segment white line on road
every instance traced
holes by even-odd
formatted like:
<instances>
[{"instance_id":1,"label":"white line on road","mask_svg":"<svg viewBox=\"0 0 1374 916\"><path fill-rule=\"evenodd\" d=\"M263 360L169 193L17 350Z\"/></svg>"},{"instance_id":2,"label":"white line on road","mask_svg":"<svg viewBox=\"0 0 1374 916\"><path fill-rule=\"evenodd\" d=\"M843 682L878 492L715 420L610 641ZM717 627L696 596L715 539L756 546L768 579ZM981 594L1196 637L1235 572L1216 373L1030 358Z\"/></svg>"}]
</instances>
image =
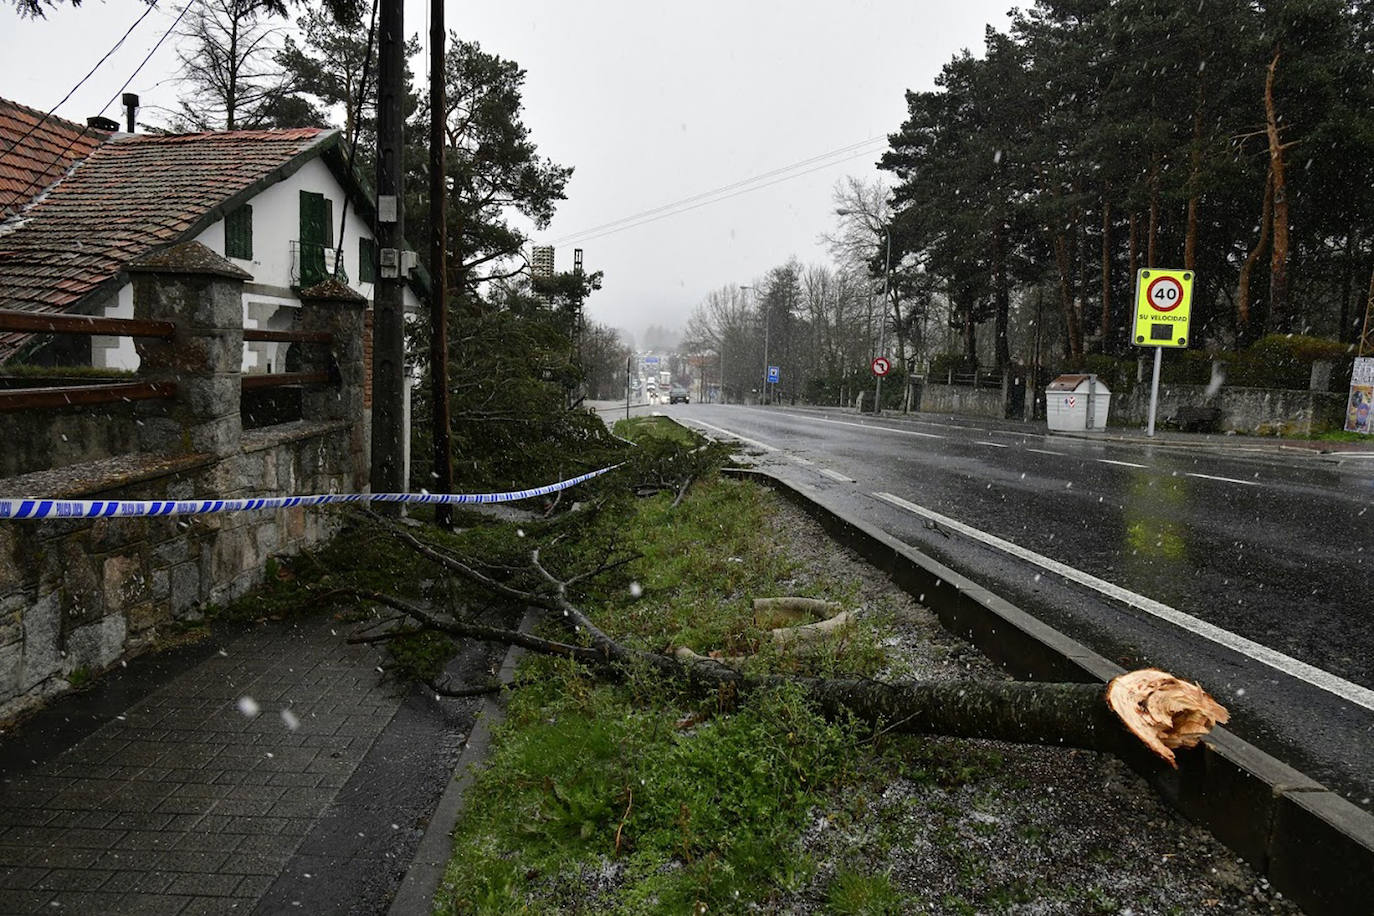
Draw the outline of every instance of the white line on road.
<instances>
[{"instance_id":1,"label":"white line on road","mask_svg":"<svg viewBox=\"0 0 1374 916\"><path fill-rule=\"evenodd\" d=\"M1182 628L1367 709L1374 710L1374 691L1211 624L1205 621L997 537L886 492L874 492L875 497L1064 577Z\"/></svg>"},{"instance_id":2,"label":"white line on road","mask_svg":"<svg viewBox=\"0 0 1374 916\"><path fill-rule=\"evenodd\" d=\"M1148 469L1149 466L1141 464L1130 462L1108 459L1096 459L1098 462L1128 467L1144 469Z\"/></svg>"},{"instance_id":3,"label":"white line on road","mask_svg":"<svg viewBox=\"0 0 1374 916\"><path fill-rule=\"evenodd\" d=\"M975 440L975 444L999 448L1009 448L1009 444L980 440Z\"/></svg>"},{"instance_id":4,"label":"white line on road","mask_svg":"<svg viewBox=\"0 0 1374 916\"><path fill-rule=\"evenodd\" d=\"M1250 486L1260 486L1260 482L1205 474L1188 472L1186 476L1233 483Z\"/></svg>"},{"instance_id":5,"label":"white line on road","mask_svg":"<svg viewBox=\"0 0 1374 916\"><path fill-rule=\"evenodd\" d=\"M1069 453L1064 453L1056 451L1033 448L1027 448L1026 451L1042 454L1063 457L1067 457Z\"/></svg>"},{"instance_id":6,"label":"white line on road","mask_svg":"<svg viewBox=\"0 0 1374 916\"><path fill-rule=\"evenodd\" d=\"M841 483L854 483L855 480L837 472L829 469L823 469L819 472L824 476Z\"/></svg>"},{"instance_id":7,"label":"white line on road","mask_svg":"<svg viewBox=\"0 0 1374 916\"><path fill-rule=\"evenodd\" d=\"M888 427L870 424L854 423L823 418L814 418L819 422L858 428L874 431L934 439L943 439L947 437L941 435L908 430L896 429Z\"/></svg>"},{"instance_id":8,"label":"white line on road","mask_svg":"<svg viewBox=\"0 0 1374 916\"><path fill-rule=\"evenodd\" d=\"M705 422L694 418L686 418L690 422L700 425L724 435L765 450L772 452L780 451L777 447L763 443L740 434Z\"/></svg>"},{"instance_id":9,"label":"white line on road","mask_svg":"<svg viewBox=\"0 0 1374 916\"><path fill-rule=\"evenodd\" d=\"M840 421L808 414L801 414L807 418L819 422L851 427L872 431L934 439L943 439L948 437L942 435L894 428L871 424ZM743 408L743 409L766 413L776 418L777 414L770 411L759 411L755 408ZM942 424L929 424L938 426Z\"/></svg>"}]
</instances>

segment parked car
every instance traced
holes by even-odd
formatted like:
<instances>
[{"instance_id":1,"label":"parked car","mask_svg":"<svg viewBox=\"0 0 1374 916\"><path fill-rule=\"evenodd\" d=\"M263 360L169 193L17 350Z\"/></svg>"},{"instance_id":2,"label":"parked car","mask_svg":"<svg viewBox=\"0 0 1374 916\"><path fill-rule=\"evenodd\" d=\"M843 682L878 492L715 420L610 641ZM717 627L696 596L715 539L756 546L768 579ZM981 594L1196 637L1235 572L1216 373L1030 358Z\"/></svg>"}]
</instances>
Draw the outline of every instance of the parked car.
<instances>
[{"instance_id":1,"label":"parked car","mask_svg":"<svg viewBox=\"0 0 1374 916\"><path fill-rule=\"evenodd\" d=\"M669 398L670 404L683 403L690 403L689 393L685 387L679 385L675 385L670 388Z\"/></svg>"}]
</instances>

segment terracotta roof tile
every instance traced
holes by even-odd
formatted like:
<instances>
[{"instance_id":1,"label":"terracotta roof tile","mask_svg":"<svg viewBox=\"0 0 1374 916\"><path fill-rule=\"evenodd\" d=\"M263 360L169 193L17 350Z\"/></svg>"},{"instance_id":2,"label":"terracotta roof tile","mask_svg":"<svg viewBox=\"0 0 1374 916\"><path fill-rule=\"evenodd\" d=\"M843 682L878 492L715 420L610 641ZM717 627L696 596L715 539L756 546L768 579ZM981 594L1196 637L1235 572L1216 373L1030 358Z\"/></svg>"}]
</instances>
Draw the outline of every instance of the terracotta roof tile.
<instances>
[{"instance_id":1,"label":"terracotta roof tile","mask_svg":"<svg viewBox=\"0 0 1374 916\"><path fill-rule=\"evenodd\" d=\"M73 164L89 155L96 146L107 138L108 134L53 116L45 117L44 113L5 99L0 99L0 219L4 219L30 201L65 173Z\"/></svg>"}]
</instances>

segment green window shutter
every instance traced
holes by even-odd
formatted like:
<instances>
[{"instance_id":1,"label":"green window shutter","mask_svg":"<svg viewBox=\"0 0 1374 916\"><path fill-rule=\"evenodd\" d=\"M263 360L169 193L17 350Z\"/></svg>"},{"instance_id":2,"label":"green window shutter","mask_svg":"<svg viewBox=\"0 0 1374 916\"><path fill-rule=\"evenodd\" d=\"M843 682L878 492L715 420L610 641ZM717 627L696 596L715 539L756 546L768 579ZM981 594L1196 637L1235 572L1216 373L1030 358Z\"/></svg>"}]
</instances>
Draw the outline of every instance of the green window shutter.
<instances>
[{"instance_id":1,"label":"green window shutter","mask_svg":"<svg viewBox=\"0 0 1374 916\"><path fill-rule=\"evenodd\" d=\"M252 205L243 205L225 216L225 257L249 260L253 259L252 214Z\"/></svg>"},{"instance_id":2,"label":"green window shutter","mask_svg":"<svg viewBox=\"0 0 1374 916\"><path fill-rule=\"evenodd\" d=\"M359 237L359 282L368 283L376 283L376 246L373 239L366 237Z\"/></svg>"},{"instance_id":3,"label":"green window shutter","mask_svg":"<svg viewBox=\"0 0 1374 916\"><path fill-rule=\"evenodd\" d=\"M327 235L328 219L325 199L322 194L301 190L300 195L300 231L298 240L299 252L299 284L303 289L324 281L328 277L325 267L324 252L329 243Z\"/></svg>"},{"instance_id":4,"label":"green window shutter","mask_svg":"<svg viewBox=\"0 0 1374 916\"><path fill-rule=\"evenodd\" d=\"M333 248L335 244L334 231L333 232L334 222L332 200L323 198L324 243L326 247Z\"/></svg>"}]
</instances>

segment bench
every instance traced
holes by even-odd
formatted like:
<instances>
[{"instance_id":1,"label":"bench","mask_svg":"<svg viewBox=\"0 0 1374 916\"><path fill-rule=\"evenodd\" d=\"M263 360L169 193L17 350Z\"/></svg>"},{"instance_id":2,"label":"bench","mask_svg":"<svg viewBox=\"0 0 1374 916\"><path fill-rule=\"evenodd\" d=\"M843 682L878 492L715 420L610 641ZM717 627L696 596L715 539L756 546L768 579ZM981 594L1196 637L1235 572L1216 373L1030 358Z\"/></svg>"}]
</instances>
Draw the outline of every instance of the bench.
<instances>
[{"instance_id":1,"label":"bench","mask_svg":"<svg viewBox=\"0 0 1374 916\"><path fill-rule=\"evenodd\" d=\"M1173 418L1173 422L1182 432L1217 432L1222 413L1220 409L1215 407L1183 406L1178 408Z\"/></svg>"}]
</instances>

